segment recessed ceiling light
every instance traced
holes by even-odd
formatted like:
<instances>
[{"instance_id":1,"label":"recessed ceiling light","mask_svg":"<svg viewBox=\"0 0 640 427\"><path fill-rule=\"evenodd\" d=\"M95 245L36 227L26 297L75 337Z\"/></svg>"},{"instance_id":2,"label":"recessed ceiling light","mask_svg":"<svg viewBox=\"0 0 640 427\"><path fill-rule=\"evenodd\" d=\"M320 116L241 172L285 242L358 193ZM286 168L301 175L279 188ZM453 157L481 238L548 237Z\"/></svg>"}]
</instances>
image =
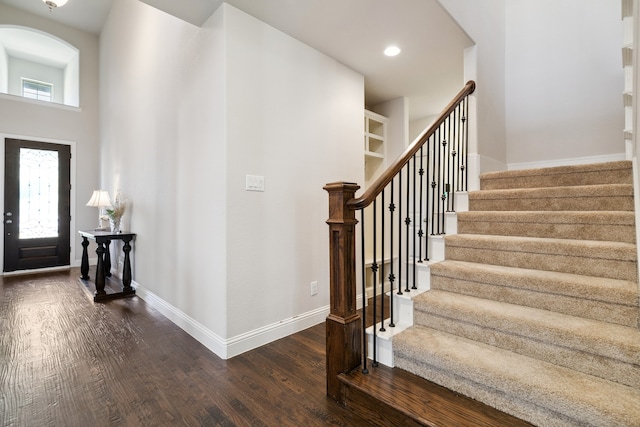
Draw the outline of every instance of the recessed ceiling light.
<instances>
[{"instance_id":1,"label":"recessed ceiling light","mask_svg":"<svg viewBox=\"0 0 640 427\"><path fill-rule=\"evenodd\" d=\"M401 49L399 47L395 46L388 46L384 51L384 55L392 57L398 55L401 51Z\"/></svg>"}]
</instances>

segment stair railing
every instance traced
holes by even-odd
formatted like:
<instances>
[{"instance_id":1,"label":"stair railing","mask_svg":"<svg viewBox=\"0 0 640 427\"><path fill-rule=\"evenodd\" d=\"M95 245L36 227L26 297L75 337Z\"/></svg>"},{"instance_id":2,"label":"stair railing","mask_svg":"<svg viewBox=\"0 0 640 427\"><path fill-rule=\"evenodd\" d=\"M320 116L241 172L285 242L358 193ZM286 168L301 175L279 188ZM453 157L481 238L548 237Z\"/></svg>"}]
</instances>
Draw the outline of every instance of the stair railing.
<instances>
[{"instance_id":1,"label":"stair railing","mask_svg":"<svg viewBox=\"0 0 640 427\"><path fill-rule=\"evenodd\" d=\"M363 373L368 373L367 364L366 311L363 306L361 317L357 310L356 225L360 222L360 267L363 305L367 304L366 286L367 268L371 270L373 316L372 323L372 364L377 365L376 343L378 332L395 327L393 298L389 299L389 318L385 321L385 292L401 294L418 288L416 265L429 260L430 236L445 234L445 212L455 212L455 201L452 195L455 191L467 191L467 170L469 97L475 90L475 82L469 81L437 118L361 196L356 198L355 193L360 187L354 183L339 182L327 184L324 188L329 194L330 274L330 312L326 321L327 396L344 403L344 390L338 376L362 366ZM371 256L372 262L366 263L367 252ZM356 211L360 211L360 221L356 218ZM381 306L378 311L378 299Z\"/></svg>"}]
</instances>

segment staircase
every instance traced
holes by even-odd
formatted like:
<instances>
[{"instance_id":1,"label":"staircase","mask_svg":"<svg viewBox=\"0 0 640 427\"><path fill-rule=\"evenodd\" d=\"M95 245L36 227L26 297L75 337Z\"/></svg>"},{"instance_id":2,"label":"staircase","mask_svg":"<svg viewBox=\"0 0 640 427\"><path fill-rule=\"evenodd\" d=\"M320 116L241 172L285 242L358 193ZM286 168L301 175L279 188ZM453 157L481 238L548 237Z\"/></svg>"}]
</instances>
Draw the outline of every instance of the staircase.
<instances>
[{"instance_id":1,"label":"staircase","mask_svg":"<svg viewBox=\"0 0 640 427\"><path fill-rule=\"evenodd\" d=\"M640 426L640 350L638 273L631 162L622 161L602 164L489 173L481 175L481 190L469 194L469 212L458 213L457 234L445 237L445 261L431 265L430 290L414 297L414 325L393 338L393 359L396 366L537 425Z\"/></svg>"}]
</instances>

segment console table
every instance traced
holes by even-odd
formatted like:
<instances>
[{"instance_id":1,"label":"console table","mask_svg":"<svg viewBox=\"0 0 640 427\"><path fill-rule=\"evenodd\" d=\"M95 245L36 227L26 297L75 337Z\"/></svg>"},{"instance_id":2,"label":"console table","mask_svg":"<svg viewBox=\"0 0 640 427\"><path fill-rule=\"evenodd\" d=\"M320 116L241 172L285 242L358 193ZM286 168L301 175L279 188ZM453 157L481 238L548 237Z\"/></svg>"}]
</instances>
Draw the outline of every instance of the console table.
<instances>
[{"instance_id":1,"label":"console table","mask_svg":"<svg viewBox=\"0 0 640 427\"><path fill-rule=\"evenodd\" d=\"M128 232L117 232L92 230L90 231L78 231L83 239L82 244L83 248L81 264L81 280L90 280L89 274L89 261L87 249L89 245L89 239L94 240L97 245L97 263L96 268L94 302L102 301L132 296L135 296L135 290L131 286L132 279L130 255L131 247L130 242L135 238L136 234ZM123 248L124 256L124 261L122 279L122 291L107 294L105 290L106 277L111 275L111 264L109 247L112 240L120 240L124 242Z\"/></svg>"}]
</instances>

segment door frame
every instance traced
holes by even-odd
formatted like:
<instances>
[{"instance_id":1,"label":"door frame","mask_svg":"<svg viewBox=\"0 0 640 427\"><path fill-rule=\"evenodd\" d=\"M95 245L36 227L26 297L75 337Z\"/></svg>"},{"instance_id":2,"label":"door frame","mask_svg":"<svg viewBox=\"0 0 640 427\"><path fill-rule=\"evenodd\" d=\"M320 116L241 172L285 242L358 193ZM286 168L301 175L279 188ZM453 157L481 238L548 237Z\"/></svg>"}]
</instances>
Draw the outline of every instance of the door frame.
<instances>
[{"instance_id":1,"label":"door frame","mask_svg":"<svg viewBox=\"0 0 640 427\"><path fill-rule=\"evenodd\" d=\"M5 213L4 201L5 177L5 138L33 141L44 143L50 143L70 146L71 155L70 164L70 179L71 183L70 202L70 213L71 217L70 226L70 244L71 248L70 255L70 267L78 266L79 262L76 259L77 238L76 215L76 142L74 141L39 137L35 136L0 133L0 161L2 173L0 175L0 206ZM33 273L34 271L43 272L41 271L66 269L67 266L46 268L33 270L20 270L12 272L4 272L4 244L0 245L0 271L4 276Z\"/></svg>"}]
</instances>

